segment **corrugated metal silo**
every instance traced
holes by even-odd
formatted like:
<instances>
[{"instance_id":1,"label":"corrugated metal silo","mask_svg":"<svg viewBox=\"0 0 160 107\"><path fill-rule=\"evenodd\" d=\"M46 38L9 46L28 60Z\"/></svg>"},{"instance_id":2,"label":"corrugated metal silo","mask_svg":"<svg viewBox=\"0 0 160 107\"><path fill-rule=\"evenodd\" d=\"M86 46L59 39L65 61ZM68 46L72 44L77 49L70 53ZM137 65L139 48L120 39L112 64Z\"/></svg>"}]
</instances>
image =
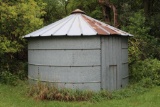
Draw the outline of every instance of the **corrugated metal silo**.
<instances>
[{"instance_id":1,"label":"corrugated metal silo","mask_svg":"<svg viewBox=\"0 0 160 107\"><path fill-rule=\"evenodd\" d=\"M24 37L28 39L28 61L29 67L28 74L28 78L35 81L39 80L45 82L49 82L55 84L57 87L77 89L93 90L97 91L102 89L113 90L117 89L124 86L128 84L128 37L132 35L111 26L101 22L88 16L82 11L78 9L78 10L73 11L71 15L61 20L40 29L25 36Z\"/></svg>"}]
</instances>

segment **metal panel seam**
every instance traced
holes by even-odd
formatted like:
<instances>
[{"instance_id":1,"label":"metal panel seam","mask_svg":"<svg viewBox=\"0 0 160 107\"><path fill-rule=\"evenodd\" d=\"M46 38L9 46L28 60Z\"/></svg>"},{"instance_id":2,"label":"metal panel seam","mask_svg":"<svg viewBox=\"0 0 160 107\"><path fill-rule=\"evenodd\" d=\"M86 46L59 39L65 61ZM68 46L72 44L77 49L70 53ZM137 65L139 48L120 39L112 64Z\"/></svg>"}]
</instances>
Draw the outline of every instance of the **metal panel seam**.
<instances>
[{"instance_id":1,"label":"metal panel seam","mask_svg":"<svg viewBox=\"0 0 160 107\"><path fill-rule=\"evenodd\" d=\"M68 35L69 32L76 18L76 16L74 16L74 19L68 30L66 35Z\"/></svg>"},{"instance_id":2,"label":"metal panel seam","mask_svg":"<svg viewBox=\"0 0 160 107\"><path fill-rule=\"evenodd\" d=\"M98 34L96 30L93 29L89 23L85 20L84 19L83 17L83 19L92 30L96 33ZM82 14L85 16L87 15Z\"/></svg>"},{"instance_id":3,"label":"metal panel seam","mask_svg":"<svg viewBox=\"0 0 160 107\"><path fill-rule=\"evenodd\" d=\"M82 82L62 82L54 81L50 81L40 80L41 82L45 82L56 83L67 83L74 84L72 83L76 84L80 84L91 83L100 83L100 81L94 81L84 82L86 81ZM32 80L39 81L39 80L40 79L35 79L28 76L28 78Z\"/></svg>"},{"instance_id":4,"label":"metal panel seam","mask_svg":"<svg viewBox=\"0 0 160 107\"><path fill-rule=\"evenodd\" d=\"M41 34L42 35L48 31L55 27L63 22L64 22L67 20L67 22L73 17L69 16L66 20L61 21L61 23L59 23L49 29ZM62 25L67 24L65 23ZM60 28L61 28L61 27L60 26Z\"/></svg>"},{"instance_id":5,"label":"metal panel seam","mask_svg":"<svg viewBox=\"0 0 160 107\"><path fill-rule=\"evenodd\" d=\"M81 33L81 35L83 35L82 26L81 25L80 18L78 16L79 25ZM79 16L80 16L80 15L79 14Z\"/></svg>"},{"instance_id":6,"label":"metal panel seam","mask_svg":"<svg viewBox=\"0 0 160 107\"><path fill-rule=\"evenodd\" d=\"M97 26L104 31L110 35L111 33L105 29L101 27L101 26L96 23L95 25Z\"/></svg>"},{"instance_id":7,"label":"metal panel seam","mask_svg":"<svg viewBox=\"0 0 160 107\"><path fill-rule=\"evenodd\" d=\"M100 66L101 64L100 71L100 79L101 81L100 88L103 89L102 86L102 82L103 84L102 79L102 37L100 37L100 49L101 47L100 52Z\"/></svg>"},{"instance_id":8,"label":"metal panel seam","mask_svg":"<svg viewBox=\"0 0 160 107\"><path fill-rule=\"evenodd\" d=\"M43 32L42 34L48 31L53 28L53 25L55 27L57 25L71 17L72 16L70 16L63 18L63 19L51 24L40 29L36 31L29 34L27 34L31 36L29 37L33 36L32 37L36 34L40 32ZM46 31L47 28L49 30ZM50 28L48 28L48 27L49 27ZM41 30L42 30L43 31L41 31Z\"/></svg>"},{"instance_id":9,"label":"metal panel seam","mask_svg":"<svg viewBox=\"0 0 160 107\"><path fill-rule=\"evenodd\" d=\"M101 48L94 48L92 49L27 49L30 50L101 50Z\"/></svg>"},{"instance_id":10,"label":"metal panel seam","mask_svg":"<svg viewBox=\"0 0 160 107\"><path fill-rule=\"evenodd\" d=\"M41 66L56 67L97 67L102 65L97 65L85 66L61 66L49 65L36 64L34 64L28 63L28 65Z\"/></svg>"}]
</instances>

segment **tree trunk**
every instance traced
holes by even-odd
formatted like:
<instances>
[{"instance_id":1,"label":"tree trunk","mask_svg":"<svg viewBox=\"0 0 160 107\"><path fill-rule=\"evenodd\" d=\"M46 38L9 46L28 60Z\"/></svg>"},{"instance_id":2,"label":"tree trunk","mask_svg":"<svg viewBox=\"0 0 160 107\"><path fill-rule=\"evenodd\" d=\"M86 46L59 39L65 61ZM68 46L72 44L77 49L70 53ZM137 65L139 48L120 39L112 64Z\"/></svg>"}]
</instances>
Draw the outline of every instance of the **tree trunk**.
<instances>
[{"instance_id":1,"label":"tree trunk","mask_svg":"<svg viewBox=\"0 0 160 107\"><path fill-rule=\"evenodd\" d=\"M69 1L65 1L65 8L64 6L65 10L65 14L67 15L68 13L67 8Z\"/></svg>"},{"instance_id":2,"label":"tree trunk","mask_svg":"<svg viewBox=\"0 0 160 107\"><path fill-rule=\"evenodd\" d=\"M112 8L114 15L114 26L117 27L119 26L118 21L118 13L116 8L113 4L112 6Z\"/></svg>"},{"instance_id":3,"label":"tree trunk","mask_svg":"<svg viewBox=\"0 0 160 107\"><path fill-rule=\"evenodd\" d=\"M110 13L111 9L108 7L103 6L102 9L105 22L109 24L111 23L111 11Z\"/></svg>"},{"instance_id":4,"label":"tree trunk","mask_svg":"<svg viewBox=\"0 0 160 107\"><path fill-rule=\"evenodd\" d=\"M117 10L114 4L110 3L110 0L98 0L99 4L103 6L102 7L103 11L102 9L104 17L105 18L105 22L110 24L111 22L111 11L112 9L113 13L114 17L113 15L114 19L113 17L114 22L114 26L117 27L118 27L118 15Z\"/></svg>"},{"instance_id":5,"label":"tree trunk","mask_svg":"<svg viewBox=\"0 0 160 107\"><path fill-rule=\"evenodd\" d=\"M144 8L144 12L146 17L150 16L149 15L150 5L150 0L143 0Z\"/></svg>"}]
</instances>

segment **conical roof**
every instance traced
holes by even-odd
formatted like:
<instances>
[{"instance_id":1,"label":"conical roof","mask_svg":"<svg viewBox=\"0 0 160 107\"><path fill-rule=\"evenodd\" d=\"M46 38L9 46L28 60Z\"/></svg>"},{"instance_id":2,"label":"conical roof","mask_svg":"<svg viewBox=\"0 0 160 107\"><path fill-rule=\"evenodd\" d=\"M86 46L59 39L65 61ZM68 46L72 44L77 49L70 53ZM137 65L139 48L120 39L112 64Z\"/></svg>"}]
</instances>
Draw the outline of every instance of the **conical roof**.
<instances>
[{"instance_id":1,"label":"conical roof","mask_svg":"<svg viewBox=\"0 0 160 107\"><path fill-rule=\"evenodd\" d=\"M112 35L129 36L133 36L130 34L125 32L114 27L99 21L90 17L84 14L86 13L81 10L77 9L71 13L72 14L56 22L42 28L29 34L24 36L24 38L35 37L39 37L56 36L88 36L105 35Z\"/></svg>"}]
</instances>

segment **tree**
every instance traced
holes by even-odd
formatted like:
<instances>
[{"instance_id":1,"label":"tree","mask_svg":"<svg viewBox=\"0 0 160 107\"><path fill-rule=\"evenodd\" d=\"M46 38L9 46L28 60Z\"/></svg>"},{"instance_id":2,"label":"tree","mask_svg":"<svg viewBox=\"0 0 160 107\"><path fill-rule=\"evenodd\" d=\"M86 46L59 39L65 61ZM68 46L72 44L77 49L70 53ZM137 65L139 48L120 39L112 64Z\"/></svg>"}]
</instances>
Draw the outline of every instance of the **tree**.
<instances>
[{"instance_id":1,"label":"tree","mask_svg":"<svg viewBox=\"0 0 160 107\"><path fill-rule=\"evenodd\" d=\"M105 18L105 22L110 24L111 22L111 9L113 11L114 23L113 25L116 27L120 26L118 24L118 13L116 7L113 3L110 2L110 0L98 0L98 2L102 5L103 9L103 14Z\"/></svg>"},{"instance_id":2,"label":"tree","mask_svg":"<svg viewBox=\"0 0 160 107\"><path fill-rule=\"evenodd\" d=\"M7 0L3 0L1 1L0 2L0 73L4 71L15 73L19 72L20 66L21 65L17 66L17 63L21 62L20 61L20 57L18 56L22 56L24 50L26 50L26 44L24 39L22 39L22 36L29 33L34 30L35 30L43 25L43 21L40 17L46 13L43 10L45 6L45 4L41 2L38 2L38 3L33 0L15 0L17 1L11 0L13 1ZM24 58L23 61L25 61Z\"/></svg>"}]
</instances>

